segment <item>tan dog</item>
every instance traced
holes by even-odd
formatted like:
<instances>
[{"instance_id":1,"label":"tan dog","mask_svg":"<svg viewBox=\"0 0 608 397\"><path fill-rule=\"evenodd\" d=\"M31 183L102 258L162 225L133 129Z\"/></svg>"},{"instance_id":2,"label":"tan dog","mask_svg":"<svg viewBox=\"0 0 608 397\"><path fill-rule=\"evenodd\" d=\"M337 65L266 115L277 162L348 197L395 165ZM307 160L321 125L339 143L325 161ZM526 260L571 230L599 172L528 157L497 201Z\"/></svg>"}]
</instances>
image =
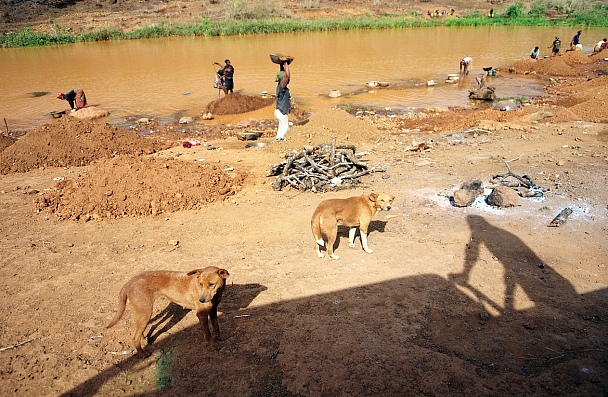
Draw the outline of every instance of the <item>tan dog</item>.
<instances>
[{"instance_id":1,"label":"tan dog","mask_svg":"<svg viewBox=\"0 0 608 397\"><path fill-rule=\"evenodd\" d=\"M152 316L153 304L156 297L162 296L186 309L195 310L203 330L206 342L210 347L214 345L208 323L209 318L217 339L220 337L219 325L217 319L217 308L223 293L226 279L229 275L228 271L214 266L210 266L203 269L197 269L189 272L171 271L150 271L139 273L126 283L120 291L118 312L107 328L114 326L121 318L125 310L127 299L131 302L136 318L136 331L133 338L133 343L139 355L145 357L144 352L141 346L141 340L146 327Z\"/></svg>"},{"instance_id":2,"label":"tan dog","mask_svg":"<svg viewBox=\"0 0 608 397\"><path fill-rule=\"evenodd\" d=\"M349 234L349 247L354 248L354 242L357 225L360 230L361 240L363 249L368 253L374 252L369 248L367 239L368 227L373 216L381 210L390 211L394 196L383 193L370 193L372 194L342 199L331 199L323 201L319 204L312 216L311 225L313 235L316 241L316 251L319 257L323 259L324 255L320 250L320 247L325 246L327 251L331 258L338 260L340 256L333 254L333 246L337 237L338 224L340 224L350 227Z\"/></svg>"}]
</instances>

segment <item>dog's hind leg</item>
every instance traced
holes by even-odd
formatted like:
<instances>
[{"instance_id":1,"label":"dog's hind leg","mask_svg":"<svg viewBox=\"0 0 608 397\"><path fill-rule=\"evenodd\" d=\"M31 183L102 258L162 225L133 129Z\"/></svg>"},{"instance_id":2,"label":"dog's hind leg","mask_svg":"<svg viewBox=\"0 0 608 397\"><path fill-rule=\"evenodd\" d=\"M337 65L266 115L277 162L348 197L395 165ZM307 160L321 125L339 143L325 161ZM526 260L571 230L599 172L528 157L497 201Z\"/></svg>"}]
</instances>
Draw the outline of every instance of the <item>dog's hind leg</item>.
<instances>
[{"instance_id":1,"label":"dog's hind leg","mask_svg":"<svg viewBox=\"0 0 608 397\"><path fill-rule=\"evenodd\" d=\"M330 225L327 225L327 229L326 234L328 239L326 248L329 255L332 259L337 260L341 258L333 252L334 245L337 238L337 235L338 227L337 223L334 223Z\"/></svg>"},{"instance_id":2,"label":"dog's hind leg","mask_svg":"<svg viewBox=\"0 0 608 397\"><path fill-rule=\"evenodd\" d=\"M322 258L326 255L321 252L320 247L323 247L325 244L321 231L320 226L320 217L314 215L311 222L311 227L313 235L315 239L315 249L317 254L319 258Z\"/></svg>"},{"instance_id":3,"label":"dog's hind leg","mask_svg":"<svg viewBox=\"0 0 608 397\"><path fill-rule=\"evenodd\" d=\"M354 242L356 233L356 227L351 227L349 230L349 246L350 248L354 248L355 246Z\"/></svg>"},{"instance_id":4,"label":"dog's hind leg","mask_svg":"<svg viewBox=\"0 0 608 397\"><path fill-rule=\"evenodd\" d=\"M136 317L136 329L135 333L133 337L133 344L138 353L141 357L147 357L141 345L143 337L144 332L152 316L153 304L153 299L149 299L145 298L144 301L140 301L131 299Z\"/></svg>"},{"instance_id":5,"label":"dog's hind leg","mask_svg":"<svg viewBox=\"0 0 608 397\"><path fill-rule=\"evenodd\" d=\"M324 258L325 254L321 252L320 247L321 245L318 240L315 245L315 249L317 254L319 258ZM321 241L323 241L322 239Z\"/></svg>"}]
</instances>

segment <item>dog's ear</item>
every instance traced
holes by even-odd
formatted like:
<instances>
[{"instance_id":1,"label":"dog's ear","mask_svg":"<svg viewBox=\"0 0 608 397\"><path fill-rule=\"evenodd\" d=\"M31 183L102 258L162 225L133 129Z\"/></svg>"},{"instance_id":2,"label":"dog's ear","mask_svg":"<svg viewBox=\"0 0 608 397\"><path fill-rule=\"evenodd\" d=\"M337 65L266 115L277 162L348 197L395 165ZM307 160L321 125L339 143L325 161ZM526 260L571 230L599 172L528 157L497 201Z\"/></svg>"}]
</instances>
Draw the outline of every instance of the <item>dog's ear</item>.
<instances>
[{"instance_id":1,"label":"dog's ear","mask_svg":"<svg viewBox=\"0 0 608 397\"><path fill-rule=\"evenodd\" d=\"M193 270L187 273L188 276L190 276L201 272L201 269L196 269L194 270Z\"/></svg>"},{"instance_id":2,"label":"dog's ear","mask_svg":"<svg viewBox=\"0 0 608 397\"><path fill-rule=\"evenodd\" d=\"M369 197L370 201L375 202L376 202L378 195L377 193L370 193Z\"/></svg>"},{"instance_id":3,"label":"dog's ear","mask_svg":"<svg viewBox=\"0 0 608 397\"><path fill-rule=\"evenodd\" d=\"M223 279L224 279L228 278L229 274L229 272L228 271L224 269L220 269L218 272L218 275Z\"/></svg>"}]
</instances>

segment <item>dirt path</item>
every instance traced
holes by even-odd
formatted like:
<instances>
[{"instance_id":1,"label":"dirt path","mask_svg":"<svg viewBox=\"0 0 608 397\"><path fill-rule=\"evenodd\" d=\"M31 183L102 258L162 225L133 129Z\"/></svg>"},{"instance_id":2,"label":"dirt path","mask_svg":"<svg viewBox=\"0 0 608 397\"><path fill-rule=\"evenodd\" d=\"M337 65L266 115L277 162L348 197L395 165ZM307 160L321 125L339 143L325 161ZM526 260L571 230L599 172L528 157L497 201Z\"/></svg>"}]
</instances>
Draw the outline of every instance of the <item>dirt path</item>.
<instances>
[{"instance_id":1,"label":"dirt path","mask_svg":"<svg viewBox=\"0 0 608 397\"><path fill-rule=\"evenodd\" d=\"M607 273L608 131L606 120L567 119L571 111L562 106L532 105L516 111L442 115L436 120L443 133L402 133L408 121L393 119L358 119L336 109L313 113L308 124L290 129L288 141L250 150L233 137L207 139L203 145L185 149L179 144L185 137L162 138L151 147L153 154L115 153L97 149L92 164L55 167L36 163L30 171L0 175L1 299L0 348L26 344L0 351L0 395L334 396L339 395L603 395L608 389L606 364L608 277ZM224 267L232 274L219 311L223 338L218 352L205 349L195 315L158 300L154 314L166 311L169 318L153 330L152 356L142 360L133 355L130 341L134 327L131 309L113 329L104 329L115 313L119 288L138 271L158 269L190 270L210 265ZM281 162L285 153L332 139L357 146L370 165L385 164L388 172L369 175L358 189L319 194L289 190L274 192L266 175L267 166ZM344 197L375 191L396 195L393 209L376 217L368 240L374 254L348 248L346 228L339 231L338 261L316 258L309 219L318 201L332 197ZM518 207L499 209L481 203L461 209L450 205L450 198L461 183L477 178L487 185L492 176L506 171L505 160L519 175L528 175L547 192L545 201L520 198ZM176 187L209 179L201 163L233 181L233 191L192 209L157 211L156 216L136 216L136 203L151 203L147 193L182 191ZM62 220L58 214L88 196L110 205L122 180L126 204L124 217L98 211L96 217ZM33 204L56 193L58 179L105 182L82 184L48 208ZM23 153L38 153L26 136L0 153L3 164ZM149 173L134 180L123 170L130 168L134 176L141 156L162 167L143 166ZM574 209L571 218L560 228L546 226L565 207ZM411 151L412 143L425 141L431 149L424 152ZM64 137L78 130L55 122ZM186 200L187 194L159 200Z\"/></svg>"}]
</instances>

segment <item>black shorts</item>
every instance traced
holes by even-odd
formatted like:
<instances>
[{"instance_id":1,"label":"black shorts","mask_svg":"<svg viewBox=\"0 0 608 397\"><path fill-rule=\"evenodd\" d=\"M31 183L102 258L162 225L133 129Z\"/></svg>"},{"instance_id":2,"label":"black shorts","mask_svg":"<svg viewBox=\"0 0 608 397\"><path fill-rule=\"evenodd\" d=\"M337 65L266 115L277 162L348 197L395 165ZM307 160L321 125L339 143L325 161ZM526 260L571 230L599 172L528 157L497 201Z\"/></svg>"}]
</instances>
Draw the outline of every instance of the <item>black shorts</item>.
<instances>
[{"instance_id":1,"label":"black shorts","mask_svg":"<svg viewBox=\"0 0 608 397\"><path fill-rule=\"evenodd\" d=\"M229 91L233 90L234 86L233 79L225 79L223 84L225 89L228 91Z\"/></svg>"}]
</instances>

